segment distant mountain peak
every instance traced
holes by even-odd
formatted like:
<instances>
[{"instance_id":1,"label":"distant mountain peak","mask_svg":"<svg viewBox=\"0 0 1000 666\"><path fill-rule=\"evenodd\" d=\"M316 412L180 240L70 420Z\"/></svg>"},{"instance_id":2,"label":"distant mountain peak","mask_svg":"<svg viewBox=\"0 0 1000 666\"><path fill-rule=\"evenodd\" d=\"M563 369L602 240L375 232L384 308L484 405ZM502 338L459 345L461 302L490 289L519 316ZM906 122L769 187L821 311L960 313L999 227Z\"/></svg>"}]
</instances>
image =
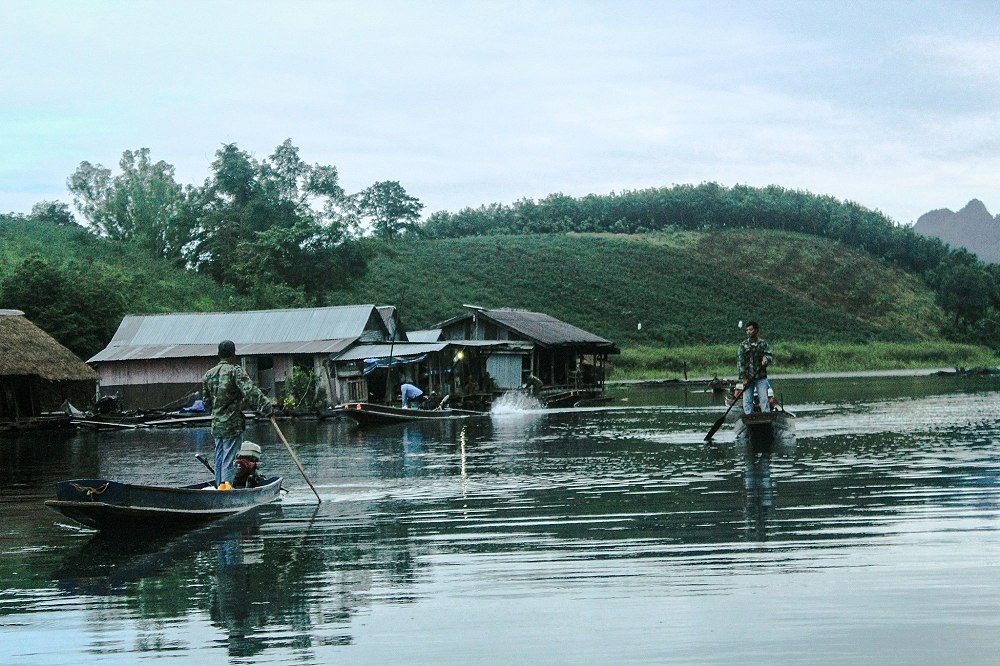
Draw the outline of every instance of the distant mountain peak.
<instances>
[{"instance_id":1,"label":"distant mountain peak","mask_svg":"<svg viewBox=\"0 0 1000 666\"><path fill-rule=\"evenodd\" d=\"M992 220L994 220L983 202L974 198L967 203L965 207L960 210L957 214L959 217L966 218L986 218Z\"/></svg>"},{"instance_id":2,"label":"distant mountain peak","mask_svg":"<svg viewBox=\"0 0 1000 666\"><path fill-rule=\"evenodd\" d=\"M914 231L926 236L936 237L954 248L964 248L975 254L985 262L1000 263L1000 216L993 218L983 202L978 199L973 198L960 210L956 213L947 208L934 210L919 217L914 226Z\"/></svg>"}]
</instances>

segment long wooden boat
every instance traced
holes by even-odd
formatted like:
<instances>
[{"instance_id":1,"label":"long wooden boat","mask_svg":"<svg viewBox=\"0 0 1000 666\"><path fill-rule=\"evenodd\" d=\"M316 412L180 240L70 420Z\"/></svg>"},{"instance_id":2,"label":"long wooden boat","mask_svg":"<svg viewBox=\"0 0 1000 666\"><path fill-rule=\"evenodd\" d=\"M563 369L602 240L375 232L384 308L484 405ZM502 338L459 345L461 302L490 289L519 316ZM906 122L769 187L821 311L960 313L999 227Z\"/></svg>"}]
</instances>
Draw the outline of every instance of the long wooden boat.
<instances>
[{"instance_id":1,"label":"long wooden boat","mask_svg":"<svg viewBox=\"0 0 1000 666\"><path fill-rule=\"evenodd\" d=\"M211 425L211 414L192 412L173 412L149 411L126 414L112 414L81 416L73 417L72 424L82 428L98 430L153 428L203 427ZM248 421L256 418L256 412L243 412Z\"/></svg>"},{"instance_id":2,"label":"long wooden boat","mask_svg":"<svg viewBox=\"0 0 1000 666\"><path fill-rule=\"evenodd\" d=\"M780 447L794 446L795 440L795 416L790 412L782 410L773 410L769 412L756 412L749 414L742 414L736 422L734 428L735 434L738 441L745 441L750 444L755 452L762 453L769 453Z\"/></svg>"},{"instance_id":3,"label":"long wooden boat","mask_svg":"<svg viewBox=\"0 0 1000 666\"><path fill-rule=\"evenodd\" d=\"M537 397L546 408L559 408L592 406L604 399L603 390L597 389L584 388L580 389L545 389Z\"/></svg>"},{"instance_id":4,"label":"long wooden boat","mask_svg":"<svg viewBox=\"0 0 1000 666\"><path fill-rule=\"evenodd\" d=\"M366 402L352 402L339 405L335 408L338 414L349 418L364 426L409 422L421 420L428 420L458 418L483 415L484 412L451 408L428 410L416 408L405 408Z\"/></svg>"},{"instance_id":5,"label":"long wooden boat","mask_svg":"<svg viewBox=\"0 0 1000 666\"><path fill-rule=\"evenodd\" d=\"M102 530L123 529L161 529L194 525L224 516L236 514L274 501L278 498L282 481L282 477L269 477L259 487L216 490L211 482L178 487L136 485L101 479L80 479L63 481L56 483L56 500L46 500L46 505L67 517L87 526Z\"/></svg>"},{"instance_id":6,"label":"long wooden boat","mask_svg":"<svg viewBox=\"0 0 1000 666\"><path fill-rule=\"evenodd\" d=\"M11 433L16 434L26 432L64 430L71 430L73 426L72 420L69 416L62 414L46 414L41 416L9 420L0 420L0 434Z\"/></svg>"}]
</instances>

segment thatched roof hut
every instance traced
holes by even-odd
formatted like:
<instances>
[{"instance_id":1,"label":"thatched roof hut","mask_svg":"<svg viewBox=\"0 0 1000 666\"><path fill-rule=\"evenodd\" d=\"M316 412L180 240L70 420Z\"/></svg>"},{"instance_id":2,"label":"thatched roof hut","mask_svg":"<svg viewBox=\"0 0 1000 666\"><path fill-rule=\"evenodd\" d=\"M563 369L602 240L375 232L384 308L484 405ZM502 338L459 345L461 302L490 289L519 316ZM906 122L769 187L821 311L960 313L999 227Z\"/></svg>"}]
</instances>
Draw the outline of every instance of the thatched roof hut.
<instances>
[{"instance_id":1,"label":"thatched roof hut","mask_svg":"<svg viewBox=\"0 0 1000 666\"><path fill-rule=\"evenodd\" d=\"M96 381L99 377L98 373L87 365L78 357L37 326L28 320L20 310L0 310L0 376L36 376L47 381Z\"/></svg>"},{"instance_id":2,"label":"thatched roof hut","mask_svg":"<svg viewBox=\"0 0 1000 666\"><path fill-rule=\"evenodd\" d=\"M92 392L99 375L69 350L27 319L20 310L0 310L0 431L12 427L18 428L27 423L36 422L49 410L58 409L62 402L71 398L80 399Z\"/></svg>"}]
</instances>

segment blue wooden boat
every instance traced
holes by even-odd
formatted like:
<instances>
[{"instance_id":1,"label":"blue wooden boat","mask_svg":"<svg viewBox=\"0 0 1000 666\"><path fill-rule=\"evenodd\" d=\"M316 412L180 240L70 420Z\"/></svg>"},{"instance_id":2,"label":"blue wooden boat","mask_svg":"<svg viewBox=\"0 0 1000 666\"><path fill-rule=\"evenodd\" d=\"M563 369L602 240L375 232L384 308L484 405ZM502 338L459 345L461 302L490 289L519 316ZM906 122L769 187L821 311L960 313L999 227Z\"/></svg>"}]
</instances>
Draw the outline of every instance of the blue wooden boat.
<instances>
[{"instance_id":1,"label":"blue wooden boat","mask_svg":"<svg viewBox=\"0 0 1000 666\"><path fill-rule=\"evenodd\" d=\"M46 506L86 526L104 530L164 529L194 525L225 516L236 514L274 501L278 498L282 481L282 477L268 477L262 485L252 488L236 488L229 490L216 490L211 482L179 487L138 485L100 479L77 479L58 482L56 486L56 499L45 501Z\"/></svg>"}]
</instances>

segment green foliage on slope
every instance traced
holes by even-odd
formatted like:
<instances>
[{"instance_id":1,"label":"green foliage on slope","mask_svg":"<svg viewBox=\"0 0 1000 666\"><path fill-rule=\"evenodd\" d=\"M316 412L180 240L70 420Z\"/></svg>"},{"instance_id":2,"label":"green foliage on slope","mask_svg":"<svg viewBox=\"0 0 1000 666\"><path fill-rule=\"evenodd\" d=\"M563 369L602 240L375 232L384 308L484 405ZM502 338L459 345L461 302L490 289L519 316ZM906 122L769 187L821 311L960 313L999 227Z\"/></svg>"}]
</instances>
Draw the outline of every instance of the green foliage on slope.
<instances>
[{"instance_id":1,"label":"green foliage on slope","mask_svg":"<svg viewBox=\"0 0 1000 666\"><path fill-rule=\"evenodd\" d=\"M789 342L775 337L773 374L823 372L848 372L940 368L996 368L998 361L996 354L981 346L939 341L911 343L877 342L861 344L804 342ZM734 377L736 366L736 344L734 340L731 344L678 347L657 347L637 346L623 348L621 355L612 359L615 379L647 379L678 378L688 376L705 376Z\"/></svg>"},{"instance_id":2,"label":"green foliage on slope","mask_svg":"<svg viewBox=\"0 0 1000 666\"><path fill-rule=\"evenodd\" d=\"M469 237L412 242L395 246L370 263L368 274L349 290L333 296L339 303L366 302L398 304L407 328L424 328L462 312L464 303L488 307L510 307L545 312L617 342L621 346L680 346L730 343L739 338L738 320L760 320L766 336L787 341L861 343L875 341L902 342L938 339L944 316L928 288L911 276L830 241L795 233L734 230L706 232L663 232L645 235L588 235L566 234Z\"/></svg>"},{"instance_id":3,"label":"green foliage on slope","mask_svg":"<svg viewBox=\"0 0 1000 666\"><path fill-rule=\"evenodd\" d=\"M638 350L733 344L740 336L737 321L757 318L769 338L786 343L849 343L937 341L946 319L930 291L919 279L828 240L791 232L732 230L707 232L679 231L644 234L547 234L416 240L381 247L370 263L368 273L348 290L327 294L328 304L374 303L398 305L407 328L424 328L463 312L463 304L542 311L613 340L622 348ZM168 261L151 259L130 245L96 237L79 227L20 216L0 216L0 307L23 309L29 318L85 359L105 346L125 313L250 309L252 303L206 278Z\"/></svg>"},{"instance_id":4,"label":"green foliage on slope","mask_svg":"<svg viewBox=\"0 0 1000 666\"><path fill-rule=\"evenodd\" d=\"M228 289L218 287L210 278L182 269L170 261L151 258L134 246L98 238L77 225L60 225L23 216L0 215L0 308L19 309L33 322L84 359L101 350L110 340L125 314L246 309L249 303Z\"/></svg>"},{"instance_id":5,"label":"green foliage on slope","mask_svg":"<svg viewBox=\"0 0 1000 666\"><path fill-rule=\"evenodd\" d=\"M910 272L930 288L951 319L941 333L951 341L998 347L1000 338L1000 264L985 264L963 249L951 249L937 238L920 235L907 225L898 225L882 213L852 202L773 185L765 187L736 186L728 187L709 182L696 185L679 185L580 197L552 194L540 200L522 199L510 205L494 204L452 213L443 211L432 214L421 231L425 236L439 238L566 233L644 234L680 230L707 233L741 230L795 232L839 243L887 265Z\"/></svg>"}]
</instances>

